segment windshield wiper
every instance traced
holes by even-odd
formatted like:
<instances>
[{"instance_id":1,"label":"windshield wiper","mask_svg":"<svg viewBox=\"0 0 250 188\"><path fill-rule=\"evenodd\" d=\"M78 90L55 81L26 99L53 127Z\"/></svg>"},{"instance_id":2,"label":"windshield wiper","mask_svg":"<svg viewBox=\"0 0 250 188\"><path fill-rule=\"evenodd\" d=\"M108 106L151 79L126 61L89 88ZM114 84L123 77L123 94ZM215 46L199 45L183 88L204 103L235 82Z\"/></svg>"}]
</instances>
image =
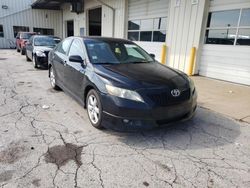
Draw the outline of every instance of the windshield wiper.
<instances>
[{"instance_id":1,"label":"windshield wiper","mask_svg":"<svg viewBox=\"0 0 250 188\"><path fill-rule=\"evenodd\" d=\"M100 65L105 64L116 64L118 63L105 62L100 62L96 63L93 64L97 64Z\"/></svg>"},{"instance_id":2,"label":"windshield wiper","mask_svg":"<svg viewBox=\"0 0 250 188\"><path fill-rule=\"evenodd\" d=\"M145 63L149 63L154 61L132 61L134 62L129 62L134 64Z\"/></svg>"}]
</instances>

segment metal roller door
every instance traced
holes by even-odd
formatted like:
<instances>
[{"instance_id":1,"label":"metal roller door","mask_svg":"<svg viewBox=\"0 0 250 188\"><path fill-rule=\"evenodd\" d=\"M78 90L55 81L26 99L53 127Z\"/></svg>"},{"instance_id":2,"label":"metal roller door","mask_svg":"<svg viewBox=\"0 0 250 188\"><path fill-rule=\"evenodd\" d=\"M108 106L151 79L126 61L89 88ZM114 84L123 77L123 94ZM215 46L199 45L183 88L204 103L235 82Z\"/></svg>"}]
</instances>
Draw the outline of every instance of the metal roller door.
<instances>
[{"instance_id":1,"label":"metal roller door","mask_svg":"<svg viewBox=\"0 0 250 188\"><path fill-rule=\"evenodd\" d=\"M228 0L230 1L222 0L215 0L211 2L206 28L205 43L202 48L199 71L199 74L205 76L209 77L233 82L243 84L250 85L250 2L247 0Z\"/></svg>"},{"instance_id":2,"label":"metal roller door","mask_svg":"<svg viewBox=\"0 0 250 188\"><path fill-rule=\"evenodd\" d=\"M160 60L160 54L162 45L166 40L168 17L169 0L128 0L128 39L133 41L137 41L136 43L142 47L147 51L156 55L156 59Z\"/></svg>"}]
</instances>

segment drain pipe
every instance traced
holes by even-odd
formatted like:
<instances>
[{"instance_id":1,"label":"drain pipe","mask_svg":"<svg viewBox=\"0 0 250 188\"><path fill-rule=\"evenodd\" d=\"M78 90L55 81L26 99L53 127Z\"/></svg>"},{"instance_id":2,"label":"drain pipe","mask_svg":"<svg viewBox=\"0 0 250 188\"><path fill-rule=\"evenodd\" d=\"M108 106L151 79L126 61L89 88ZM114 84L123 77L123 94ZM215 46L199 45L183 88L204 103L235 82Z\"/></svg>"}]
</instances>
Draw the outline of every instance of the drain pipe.
<instances>
[{"instance_id":1,"label":"drain pipe","mask_svg":"<svg viewBox=\"0 0 250 188\"><path fill-rule=\"evenodd\" d=\"M115 8L114 8L111 6L105 3L101 0L96 0L96 1L109 8L112 10L113 17L112 22L113 20L112 27L113 27L112 30L112 37L114 37L115 23Z\"/></svg>"}]
</instances>

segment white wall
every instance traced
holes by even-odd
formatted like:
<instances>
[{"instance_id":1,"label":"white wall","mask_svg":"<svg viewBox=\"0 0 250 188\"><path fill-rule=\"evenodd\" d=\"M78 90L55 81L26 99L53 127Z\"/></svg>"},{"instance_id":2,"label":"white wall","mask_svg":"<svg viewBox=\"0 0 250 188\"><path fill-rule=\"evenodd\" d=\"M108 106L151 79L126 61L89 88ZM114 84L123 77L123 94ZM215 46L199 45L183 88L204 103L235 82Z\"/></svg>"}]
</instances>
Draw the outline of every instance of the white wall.
<instances>
[{"instance_id":1,"label":"white wall","mask_svg":"<svg viewBox=\"0 0 250 188\"><path fill-rule=\"evenodd\" d=\"M0 38L0 48L9 48L10 44L9 45L9 40L15 41L13 30L13 26L25 26L29 27L29 31L33 31L34 26L35 27L42 28L47 28L54 29L54 34L59 37L62 37L62 22L61 11L45 10L41 10L31 9L30 5L32 4L32 0L28 0L22 1L22 3L18 0L14 0L3 2L5 0L1 0L1 3L7 3L5 4L9 7L4 14L2 11L4 9L1 9L0 14L1 15L0 20L0 25L3 25L4 34L4 38Z\"/></svg>"},{"instance_id":2,"label":"white wall","mask_svg":"<svg viewBox=\"0 0 250 188\"><path fill-rule=\"evenodd\" d=\"M0 4L1 6L3 5L7 5L8 7L8 9L2 9L2 7L0 7L1 8L0 11L0 18L6 16L20 12L24 10L26 10L30 8L30 5L35 1L33 0L0 0Z\"/></svg>"},{"instance_id":3,"label":"white wall","mask_svg":"<svg viewBox=\"0 0 250 188\"><path fill-rule=\"evenodd\" d=\"M63 23L64 23L63 27L64 29L63 34L64 38L66 35L65 31L66 25L66 21L69 20L74 20L74 35L79 37L80 33L80 28L84 28L85 30L85 34L86 36L88 32L87 29L87 13L88 9L92 9L98 7L102 7L102 36L107 36L111 38L114 31L114 37L120 38L124 38L125 34L125 25L126 5L126 0L102 0L103 4L99 2L97 1L89 0L85 0L85 5L84 3L85 10L84 12L79 14L73 13L70 12L70 4L65 4L62 6L63 12ZM108 7L109 6L111 6L115 11L114 12L115 17L114 20L115 24L115 28L113 28L112 17L113 17L113 13L112 9ZM106 6L104 4L107 4L108 6Z\"/></svg>"},{"instance_id":4,"label":"white wall","mask_svg":"<svg viewBox=\"0 0 250 188\"><path fill-rule=\"evenodd\" d=\"M170 5L170 9L169 22L168 27L169 29L167 33L167 44L168 48L167 55L167 64L172 67L176 68L184 72L187 72L189 61L191 48L196 46L197 50L198 55L199 54L201 45L202 29L202 24L204 21L204 16L205 16L209 1L199 0L197 4L192 4L192 0L185 0L179 1L180 5L176 4L177 0L171 0Z\"/></svg>"}]
</instances>

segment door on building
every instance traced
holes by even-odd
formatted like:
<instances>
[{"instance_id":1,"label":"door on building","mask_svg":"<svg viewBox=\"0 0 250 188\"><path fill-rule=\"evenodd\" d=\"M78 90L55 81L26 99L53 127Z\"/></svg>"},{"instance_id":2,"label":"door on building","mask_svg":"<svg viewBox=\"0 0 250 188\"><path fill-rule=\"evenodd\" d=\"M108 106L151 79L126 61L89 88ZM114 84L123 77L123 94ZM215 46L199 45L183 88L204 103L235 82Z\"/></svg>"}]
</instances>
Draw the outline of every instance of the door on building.
<instances>
[{"instance_id":1,"label":"door on building","mask_svg":"<svg viewBox=\"0 0 250 188\"><path fill-rule=\"evenodd\" d=\"M214 0L216 1L211 1L206 28L204 28L205 32L205 39L204 44L202 47L199 70L200 75L227 81L243 84L250 85L250 26L250 5L247 7L243 5L238 5L233 8L233 5L237 5L232 3L232 7L228 7L228 2L225 1L224 5L224 9L221 2L218 8L219 0ZM250 0L243 0L246 4Z\"/></svg>"},{"instance_id":2,"label":"door on building","mask_svg":"<svg viewBox=\"0 0 250 188\"><path fill-rule=\"evenodd\" d=\"M101 36L102 32L102 8L100 7L98 8L88 10L88 26L89 36Z\"/></svg>"},{"instance_id":3,"label":"door on building","mask_svg":"<svg viewBox=\"0 0 250 188\"><path fill-rule=\"evenodd\" d=\"M74 21L72 20L70 20L66 22L66 32L67 30L66 35L67 37L74 36Z\"/></svg>"}]
</instances>

